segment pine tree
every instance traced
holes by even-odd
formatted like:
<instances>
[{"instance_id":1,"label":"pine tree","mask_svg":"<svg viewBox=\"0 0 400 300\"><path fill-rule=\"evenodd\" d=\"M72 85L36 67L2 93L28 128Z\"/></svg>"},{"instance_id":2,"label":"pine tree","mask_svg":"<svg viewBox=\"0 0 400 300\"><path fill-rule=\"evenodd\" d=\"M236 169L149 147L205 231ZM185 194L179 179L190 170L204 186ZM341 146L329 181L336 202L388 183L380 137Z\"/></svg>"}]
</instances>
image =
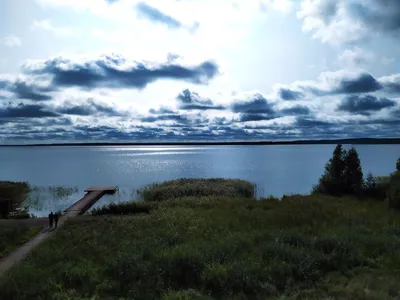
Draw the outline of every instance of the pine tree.
<instances>
[{"instance_id":1,"label":"pine tree","mask_svg":"<svg viewBox=\"0 0 400 300\"><path fill-rule=\"evenodd\" d=\"M399 158L396 163L396 169L399 173L400 171L400 158Z\"/></svg>"},{"instance_id":2,"label":"pine tree","mask_svg":"<svg viewBox=\"0 0 400 300\"><path fill-rule=\"evenodd\" d=\"M346 151L343 148L341 144L338 144L333 152L333 156L328 162L325 166L325 171L319 180L319 184L314 188L314 191L317 192L335 195L341 195L344 191L344 176Z\"/></svg>"},{"instance_id":3,"label":"pine tree","mask_svg":"<svg viewBox=\"0 0 400 300\"><path fill-rule=\"evenodd\" d=\"M363 183L363 174L360 161L359 156L355 148L352 147L347 153L344 161L345 163L344 176L344 180L345 192L351 194L355 194L359 195L362 189Z\"/></svg>"}]
</instances>

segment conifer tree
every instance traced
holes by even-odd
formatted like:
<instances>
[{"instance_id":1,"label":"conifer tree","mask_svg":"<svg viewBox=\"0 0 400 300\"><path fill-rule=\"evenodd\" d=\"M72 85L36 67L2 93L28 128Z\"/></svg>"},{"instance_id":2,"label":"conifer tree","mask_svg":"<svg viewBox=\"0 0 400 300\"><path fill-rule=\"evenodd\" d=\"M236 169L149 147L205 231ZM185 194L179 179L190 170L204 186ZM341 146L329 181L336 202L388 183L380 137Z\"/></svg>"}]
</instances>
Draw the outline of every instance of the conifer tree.
<instances>
[{"instance_id":1,"label":"conifer tree","mask_svg":"<svg viewBox=\"0 0 400 300\"><path fill-rule=\"evenodd\" d=\"M359 156L355 148L353 146L347 153L344 162L345 166L343 180L344 178L344 191L349 194L360 194L363 184L363 174L360 161Z\"/></svg>"}]
</instances>

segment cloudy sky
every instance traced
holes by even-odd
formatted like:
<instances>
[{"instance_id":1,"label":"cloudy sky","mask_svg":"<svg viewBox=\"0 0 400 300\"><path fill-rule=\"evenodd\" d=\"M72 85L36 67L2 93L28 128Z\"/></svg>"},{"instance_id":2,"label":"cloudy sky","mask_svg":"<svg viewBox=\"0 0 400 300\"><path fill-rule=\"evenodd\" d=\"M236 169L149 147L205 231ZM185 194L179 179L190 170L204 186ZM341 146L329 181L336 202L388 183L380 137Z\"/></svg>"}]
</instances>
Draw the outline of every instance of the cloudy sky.
<instances>
[{"instance_id":1,"label":"cloudy sky","mask_svg":"<svg viewBox=\"0 0 400 300\"><path fill-rule=\"evenodd\" d=\"M1 0L0 5L0 143L20 143L66 141L112 141L259 140L328 139L358 137L397 137L400 131L400 0L117 0Z\"/></svg>"}]
</instances>

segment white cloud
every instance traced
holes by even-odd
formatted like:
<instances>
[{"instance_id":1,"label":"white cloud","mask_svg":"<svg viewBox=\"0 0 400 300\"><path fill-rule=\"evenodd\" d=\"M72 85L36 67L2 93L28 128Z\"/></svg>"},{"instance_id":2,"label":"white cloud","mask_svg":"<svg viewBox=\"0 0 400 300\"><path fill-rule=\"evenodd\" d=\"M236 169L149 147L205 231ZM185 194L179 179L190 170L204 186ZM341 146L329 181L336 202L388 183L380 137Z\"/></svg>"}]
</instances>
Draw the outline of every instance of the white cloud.
<instances>
[{"instance_id":1,"label":"white cloud","mask_svg":"<svg viewBox=\"0 0 400 300\"><path fill-rule=\"evenodd\" d=\"M359 47L355 47L350 49L345 49L342 54L338 57L338 61L345 67L354 67L363 65L367 65L373 61L375 57L374 57L373 53L364 50Z\"/></svg>"},{"instance_id":2,"label":"white cloud","mask_svg":"<svg viewBox=\"0 0 400 300\"><path fill-rule=\"evenodd\" d=\"M22 44L22 42L20 38L16 36L12 35L11 35L4 37L4 44L9 47L20 47Z\"/></svg>"},{"instance_id":3,"label":"white cloud","mask_svg":"<svg viewBox=\"0 0 400 300\"><path fill-rule=\"evenodd\" d=\"M353 43L368 39L379 34L393 37L400 33L400 24L398 21L400 17L400 1L396 0L388 0L384 1L378 0L302 0L300 9L298 13L298 17L303 20L303 30L307 32L313 32L313 37L332 44Z\"/></svg>"},{"instance_id":4,"label":"white cloud","mask_svg":"<svg viewBox=\"0 0 400 300\"><path fill-rule=\"evenodd\" d=\"M71 28L67 27L57 27L52 24L49 20L42 20L38 21L36 20L32 23L31 28L35 30L36 29L46 30L53 33L57 36L62 37L67 37L76 38L80 36Z\"/></svg>"}]
</instances>

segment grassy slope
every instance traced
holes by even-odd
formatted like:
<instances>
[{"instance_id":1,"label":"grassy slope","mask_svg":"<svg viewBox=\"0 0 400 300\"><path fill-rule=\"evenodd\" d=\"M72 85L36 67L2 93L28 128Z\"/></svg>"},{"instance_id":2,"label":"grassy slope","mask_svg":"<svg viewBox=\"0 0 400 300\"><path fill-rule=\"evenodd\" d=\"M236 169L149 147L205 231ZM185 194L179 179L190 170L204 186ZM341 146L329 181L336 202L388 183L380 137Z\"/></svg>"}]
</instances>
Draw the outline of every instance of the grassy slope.
<instances>
[{"instance_id":1,"label":"grassy slope","mask_svg":"<svg viewBox=\"0 0 400 300\"><path fill-rule=\"evenodd\" d=\"M150 215L99 217L83 217L70 222L51 239L45 242L30 256L26 262L15 267L8 276L0 278L0 289L4 299L44 299L82 299L96 296L100 299L215 299L237 299L296 298L321 299L325 297L355 299L392 299L399 295L400 265L400 216L387 211L383 203L375 202L362 202L351 199L337 199L323 196L289 197L280 202L269 200L256 201L248 198L233 199L221 196L182 198L168 201L152 203L153 209Z\"/></svg>"},{"instance_id":2,"label":"grassy slope","mask_svg":"<svg viewBox=\"0 0 400 300\"><path fill-rule=\"evenodd\" d=\"M38 233L39 233L42 228L41 226L31 226L11 221L12 222L2 222L0 226L0 259L5 256L19 246L23 244L33 237Z\"/></svg>"}]
</instances>

